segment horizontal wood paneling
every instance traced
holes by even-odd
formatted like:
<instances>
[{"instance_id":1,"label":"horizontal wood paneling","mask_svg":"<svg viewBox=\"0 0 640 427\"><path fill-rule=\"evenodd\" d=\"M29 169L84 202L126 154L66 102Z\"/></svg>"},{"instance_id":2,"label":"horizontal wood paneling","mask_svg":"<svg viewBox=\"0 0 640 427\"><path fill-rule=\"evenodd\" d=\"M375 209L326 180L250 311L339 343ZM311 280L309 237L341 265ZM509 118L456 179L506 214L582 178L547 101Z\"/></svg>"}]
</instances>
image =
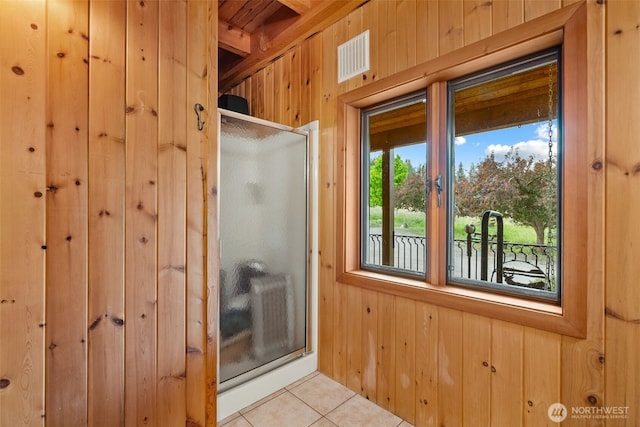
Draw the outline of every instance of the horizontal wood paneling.
<instances>
[{"instance_id":1,"label":"horizontal wood paneling","mask_svg":"<svg viewBox=\"0 0 640 427\"><path fill-rule=\"evenodd\" d=\"M492 2L404 1L391 2L373 0L350 14L348 21L340 21L313 37L322 43L322 105L310 107L310 119L319 118L321 127L320 160L320 329L319 368L364 396L422 426L431 425L544 425L549 422L546 410L553 401L568 405L624 405L624 394L637 402L639 378L637 370L630 365L630 356L638 341L637 329L629 319L635 319L633 308L640 295L633 285L630 257L612 249L604 264L604 200L600 195L588 199L590 208L600 213L590 225L589 265L588 338L579 340L418 302L408 301L371 290L355 290L334 280L334 270L336 135L336 97L358 86L366 85L412 66L411 47L415 43L416 63L428 60L553 11L574 1L498 0ZM603 105L603 83L624 60L623 49L631 49L632 31L640 13L627 2L608 2L606 7L618 13L611 20L607 41L597 30L604 28L604 8L595 1L588 2L590 60L589 65L590 85L587 89L590 105ZM344 83L337 84L335 54L337 46L355 33L370 29L371 51L371 70ZM637 190L632 174L633 155L609 160L607 167L612 177L607 192L626 195L626 202L607 196L607 207L625 223L633 211ZM253 102L268 120L277 116L256 102L256 96L277 111L288 102L278 91L270 90L267 75L272 69L282 69L284 56L246 81L253 88L264 88L262 96L252 91ZM628 121L630 111L640 111L633 101L636 92L626 90L624 80L617 80L619 92L609 95L607 105L611 105L611 96L624 100L608 113L619 121ZM591 134L586 145L594 158L604 153L604 108L591 110ZM620 124L606 140L607 147L615 144L617 154L630 150L629 127ZM607 351L632 374L623 380L605 359L605 335L607 339ZM613 249L614 241L627 241L624 229L608 221L609 244ZM606 330L604 324L604 288L618 310L610 314ZM567 420L566 425L598 425L599 420ZM604 52L611 44L619 49L608 55L608 71L604 74ZM590 194L602 195L601 179L595 179ZM404 386L403 375L413 376L415 386ZM411 342L406 329L413 330L415 350L410 350ZM305 82L290 80L291 85L301 91ZM602 169L596 165L590 172L599 177ZM305 52L305 44L301 55L312 57L320 53ZM415 26L404 18L415 14ZM605 283L604 271L611 271Z\"/></svg>"},{"instance_id":2,"label":"horizontal wood paneling","mask_svg":"<svg viewBox=\"0 0 640 427\"><path fill-rule=\"evenodd\" d=\"M207 241L205 216L209 197L205 182L208 162L208 136L216 134L216 86L217 41L208 34L217 31L217 2L175 0L138 2L90 0L0 1L0 43L2 54L0 76L0 418L1 426L58 426L201 425L215 425L215 376L216 352L207 346L207 333L217 330L217 319L210 320L206 310ZM210 134L196 130L194 103L205 105Z\"/></svg>"}]
</instances>

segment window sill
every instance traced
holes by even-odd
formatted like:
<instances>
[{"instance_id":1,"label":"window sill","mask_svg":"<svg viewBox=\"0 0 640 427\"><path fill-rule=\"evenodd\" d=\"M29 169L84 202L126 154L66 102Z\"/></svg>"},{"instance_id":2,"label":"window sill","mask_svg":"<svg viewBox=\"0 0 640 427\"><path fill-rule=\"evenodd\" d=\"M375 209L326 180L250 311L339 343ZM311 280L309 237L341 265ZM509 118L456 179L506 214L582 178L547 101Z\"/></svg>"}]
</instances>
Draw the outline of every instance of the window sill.
<instances>
[{"instance_id":1,"label":"window sill","mask_svg":"<svg viewBox=\"0 0 640 427\"><path fill-rule=\"evenodd\" d=\"M493 318L578 338L584 338L587 332L578 325L571 323L562 308L556 305L537 301L525 300L520 298L475 290L453 286L436 286L419 280L392 276L363 270L354 270L339 274L338 283L356 286L449 308Z\"/></svg>"}]
</instances>

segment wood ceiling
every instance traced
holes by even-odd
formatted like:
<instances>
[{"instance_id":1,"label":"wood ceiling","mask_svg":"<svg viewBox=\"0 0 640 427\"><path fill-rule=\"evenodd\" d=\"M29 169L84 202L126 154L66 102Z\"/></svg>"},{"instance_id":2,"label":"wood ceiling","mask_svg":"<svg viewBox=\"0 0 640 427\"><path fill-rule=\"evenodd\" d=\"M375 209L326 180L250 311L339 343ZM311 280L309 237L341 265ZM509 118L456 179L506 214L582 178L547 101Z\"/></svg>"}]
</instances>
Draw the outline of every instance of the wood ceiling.
<instances>
[{"instance_id":1,"label":"wood ceiling","mask_svg":"<svg viewBox=\"0 0 640 427\"><path fill-rule=\"evenodd\" d=\"M219 92L223 93L254 73L298 43L334 23L368 0L218 0L218 34Z\"/></svg>"},{"instance_id":2,"label":"wood ceiling","mask_svg":"<svg viewBox=\"0 0 640 427\"><path fill-rule=\"evenodd\" d=\"M549 86L550 72L554 82L551 88L551 119L557 119L557 62L491 80L484 83L457 90L454 95L455 115L455 136L460 136L547 121L549 117ZM376 151L424 142L426 138L426 107L421 101L371 116L369 124L370 151Z\"/></svg>"}]
</instances>

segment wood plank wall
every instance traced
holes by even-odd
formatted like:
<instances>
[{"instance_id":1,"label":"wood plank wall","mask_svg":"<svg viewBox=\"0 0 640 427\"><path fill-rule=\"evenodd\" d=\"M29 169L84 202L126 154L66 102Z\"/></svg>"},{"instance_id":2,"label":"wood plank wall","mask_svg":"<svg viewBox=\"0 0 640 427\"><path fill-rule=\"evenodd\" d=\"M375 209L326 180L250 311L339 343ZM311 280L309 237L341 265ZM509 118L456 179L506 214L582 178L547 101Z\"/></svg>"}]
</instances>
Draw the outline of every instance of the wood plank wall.
<instances>
[{"instance_id":1,"label":"wood plank wall","mask_svg":"<svg viewBox=\"0 0 640 427\"><path fill-rule=\"evenodd\" d=\"M586 339L576 339L335 282L335 241L336 97L345 92L544 15L575 1L541 0L448 1L372 0L340 21L301 44L229 91L248 98L252 115L294 126L316 119L320 120L319 347L319 370L418 426L551 426L546 410L552 402L561 402L570 407L629 406L626 420L568 419L563 425L636 425L640 417L640 371L637 356L640 345L640 291L637 286L640 269L637 246L640 229L633 224L640 202L638 177L639 149L637 144L640 86L634 83L640 53L637 35L640 9L637 2L610 0L603 4L588 0L590 82L596 82L588 89L590 105L608 105L590 110L588 149L593 150L589 158L606 155L590 172L601 175L606 168L606 198L602 197L605 179L595 179L587 208L596 214L589 225L594 237L589 243L588 332ZM344 83L337 84L336 47L367 28L371 34L371 70Z\"/></svg>"},{"instance_id":2,"label":"wood plank wall","mask_svg":"<svg viewBox=\"0 0 640 427\"><path fill-rule=\"evenodd\" d=\"M217 128L217 2L196 0L187 1L63 0L31 1L3 0L0 9L0 426L54 426L215 425L215 338L217 327L215 300L207 305L208 284L207 232L217 233L207 217L207 206L215 206L214 180L207 177L209 154L215 151ZM203 133L196 129L195 102L204 105L207 127Z\"/></svg>"}]
</instances>

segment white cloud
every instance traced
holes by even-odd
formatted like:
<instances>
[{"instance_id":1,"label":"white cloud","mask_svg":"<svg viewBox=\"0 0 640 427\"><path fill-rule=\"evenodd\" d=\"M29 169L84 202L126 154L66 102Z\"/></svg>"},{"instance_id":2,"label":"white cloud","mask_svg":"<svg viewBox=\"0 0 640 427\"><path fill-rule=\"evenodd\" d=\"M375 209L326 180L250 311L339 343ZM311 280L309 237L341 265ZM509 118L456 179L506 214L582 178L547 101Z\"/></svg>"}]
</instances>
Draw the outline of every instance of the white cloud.
<instances>
[{"instance_id":1,"label":"white cloud","mask_svg":"<svg viewBox=\"0 0 640 427\"><path fill-rule=\"evenodd\" d=\"M526 141L519 142L512 145L498 144L490 144L485 150L486 155L493 153L497 161L502 161L505 155L511 150L517 151L522 158L527 158L532 155L536 160L547 160L549 155L549 129L548 124L538 124L535 130L535 135L539 138ZM552 152L555 157L557 154L557 126L552 124Z\"/></svg>"},{"instance_id":2,"label":"white cloud","mask_svg":"<svg viewBox=\"0 0 640 427\"><path fill-rule=\"evenodd\" d=\"M457 136L459 137L455 137L454 142L455 145L462 145L466 143L466 138L465 138L461 136Z\"/></svg>"},{"instance_id":3,"label":"white cloud","mask_svg":"<svg viewBox=\"0 0 640 427\"><path fill-rule=\"evenodd\" d=\"M548 142L549 138L549 128L548 124L542 124L538 125L535 132L537 137ZM552 141L555 142L557 141L557 127L556 125L552 125Z\"/></svg>"},{"instance_id":4,"label":"white cloud","mask_svg":"<svg viewBox=\"0 0 640 427\"><path fill-rule=\"evenodd\" d=\"M497 161L503 160L505 155L512 149L518 152L521 158L527 158L532 155L537 160L547 160L549 149L548 142L541 139L537 139L533 140L519 142L513 145L493 144L489 145L485 150L485 154L489 155L489 154L493 153ZM554 141L552 149L553 154L556 155L557 144Z\"/></svg>"}]
</instances>

